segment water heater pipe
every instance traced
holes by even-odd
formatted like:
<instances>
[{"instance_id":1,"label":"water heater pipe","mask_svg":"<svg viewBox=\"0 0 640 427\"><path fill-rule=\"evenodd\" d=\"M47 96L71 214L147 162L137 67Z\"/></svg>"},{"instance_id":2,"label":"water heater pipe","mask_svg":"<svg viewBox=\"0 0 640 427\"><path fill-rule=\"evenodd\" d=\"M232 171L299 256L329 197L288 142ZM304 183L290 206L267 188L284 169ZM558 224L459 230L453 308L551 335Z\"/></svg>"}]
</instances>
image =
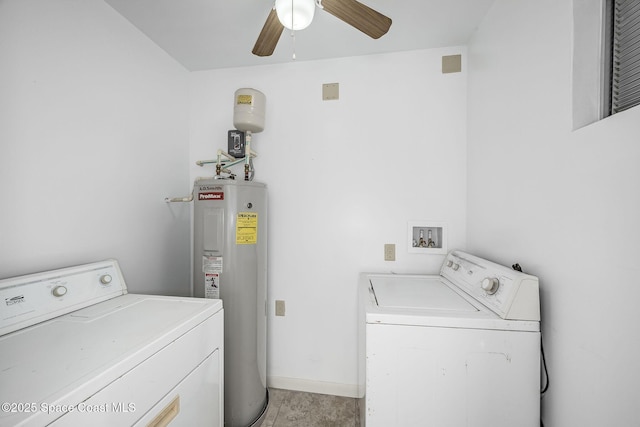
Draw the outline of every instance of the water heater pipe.
<instances>
[{"instance_id":1,"label":"water heater pipe","mask_svg":"<svg viewBox=\"0 0 640 427\"><path fill-rule=\"evenodd\" d=\"M251 131L246 131L245 142L245 153L249 154L245 156L245 164L244 168L245 176L245 181L253 180L253 170L251 160L251 138L252 134ZM251 172L251 179L249 176Z\"/></svg>"},{"instance_id":2,"label":"water heater pipe","mask_svg":"<svg viewBox=\"0 0 640 427\"><path fill-rule=\"evenodd\" d=\"M253 179L253 170L252 159L258 156L258 154L250 148L251 140L251 131L246 131L245 153L245 157L237 159L226 152L220 149L217 152L217 160L200 160L196 161L196 164L201 167L207 164L216 163L216 175L220 175L222 172L232 174L231 170L228 168L244 162L245 180L248 181ZM181 202L190 202L194 200L193 191L190 196L183 197L169 198L167 197L164 199L166 203ZM204 179L208 178L199 177L195 180ZM226 161L222 159L226 157Z\"/></svg>"},{"instance_id":3,"label":"water heater pipe","mask_svg":"<svg viewBox=\"0 0 640 427\"><path fill-rule=\"evenodd\" d=\"M239 159L234 158L226 152L220 149L217 152L217 160L202 160L196 161L196 164L201 167L207 164L216 164L216 175L220 175L220 172L231 173L229 169L231 167L241 163L250 164L250 160L257 157L258 155L255 151L251 150L249 144L245 145L245 151L249 154L244 157ZM230 159L230 163L226 161ZM223 160L225 157L227 160ZM220 169L218 172L218 167Z\"/></svg>"},{"instance_id":4,"label":"water heater pipe","mask_svg":"<svg viewBox=\"0 0 640 427\"><path fill-rule=\"evenodd\" d=\"M194 195L193 190L190 196L180 197L168 198L170 197L165 197L164 201L167 203L182 202L190 202L194 200ZM196 180L209 179L208 177L196 177Z\"/></svg>"},{"instance_id":5,"label":"water heater pipe","mask_svg":"<svg viewBox=\"0 0 640 427\"><path fill-rule=\"evenodd\" d=\"M189 202L193 201L194 198L193 191L190 196L186 197L170 198L166 197L165 200L166 203L181 202Z\"/></svg>"}]
</instances>

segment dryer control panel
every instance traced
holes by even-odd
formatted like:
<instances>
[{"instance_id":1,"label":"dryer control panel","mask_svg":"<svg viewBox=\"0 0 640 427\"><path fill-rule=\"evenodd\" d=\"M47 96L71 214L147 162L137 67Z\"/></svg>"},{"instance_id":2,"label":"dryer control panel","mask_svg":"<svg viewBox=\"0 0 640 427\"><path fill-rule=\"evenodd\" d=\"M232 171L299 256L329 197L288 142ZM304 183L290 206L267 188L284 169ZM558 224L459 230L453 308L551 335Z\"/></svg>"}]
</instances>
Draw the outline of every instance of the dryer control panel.
<instances>
[{"instance_id":1,"label":"dryer control panel","mask_svg":"<svg viewBox=\"0 0 640 427\"><path fill-rule=\"evenodd\" d=\"M540 321L539 285L538 278L489 261L461 251L452 251L447 256L441 268L441 275L447 279L455 286L459 288L486 306L504 319Z\"/></svg>"},{"instance_id":2,"label":"dryer control panel","mask_svg":"<svg viewBox=\"0 0 640 427\"><path fill-rule=\"evenodd\" d=\"M71 312L127 293L127 289L120 269L116 259L72 267L0 280L0 336Z\"/></svg>"}]
</instances>

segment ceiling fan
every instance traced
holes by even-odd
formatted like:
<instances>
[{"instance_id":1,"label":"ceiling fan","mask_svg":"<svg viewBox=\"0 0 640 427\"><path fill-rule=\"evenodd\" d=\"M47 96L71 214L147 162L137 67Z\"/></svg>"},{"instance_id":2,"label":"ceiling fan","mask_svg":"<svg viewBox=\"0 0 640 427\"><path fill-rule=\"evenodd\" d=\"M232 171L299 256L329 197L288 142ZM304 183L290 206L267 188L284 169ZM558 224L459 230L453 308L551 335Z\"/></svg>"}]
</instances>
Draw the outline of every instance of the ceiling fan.
<instances>
[{"instance_id":1,"label":"ceiling fan","mask_svg":"<svg viewBox=\"0 0 640 427\"><path fill-rule=\"evenodd\" d=\"M386 34L393 20L384 15L355 0L275 0L275 5L270 12L252 51L256 56L270 56L274 51L280 37L285 27L296 31L307 27L312 20L316 6L322 9L371 37L377 39Z\"/></svg>"}]
</instances>

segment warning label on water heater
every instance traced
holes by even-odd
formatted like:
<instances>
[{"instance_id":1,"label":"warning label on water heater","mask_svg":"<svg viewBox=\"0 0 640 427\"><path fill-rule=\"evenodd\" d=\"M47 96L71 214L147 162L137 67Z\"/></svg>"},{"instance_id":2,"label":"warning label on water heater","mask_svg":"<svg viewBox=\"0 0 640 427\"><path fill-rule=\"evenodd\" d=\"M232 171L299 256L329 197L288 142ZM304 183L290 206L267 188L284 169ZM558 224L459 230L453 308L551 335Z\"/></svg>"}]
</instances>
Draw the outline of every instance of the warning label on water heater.
<instances>
[{"instance_id":1,"label":"warning label on water heater","mask_svg":"<svg viewBox=\"0 0 640 427\"><path fill-rule=\"evenodd\" d=\"M205 255L202 260L203 262L203 270L205 281L204 280L205 294L205 298L209 298L220 299L220 275L223 270L223 257L217 256L211 256Z\"/></svg>"},{"instance_id":2,"label":"warning label on water heater","mask_svg":"<svg viewBox=\"0 0 640 427\"><path fill-rule=\"evenodd\" d=\"M236 244L257 244L258 214L253 212L238 212L236 220Z\"/></svg>"},{"instance_id":3,"label":"warning label on water heater","mask_svg":"<svg viewBox=\"0 0 640 427\"><path fill-rule=\"evenodd\" d=\"M205 298L220 299L220 278L218 273L205 273Z\"/></svg>"},{"instance_id":4,"label":"warning label on water heater","mask_svg":"<svg viewBox=\"0 0 640 427\"><path fill-rule=\"evenodd\" d=\"M217 256L204 255L202 259L202 271L205 273L222 273L223 269L223 257Z\"/></svg>"}]
</instances>

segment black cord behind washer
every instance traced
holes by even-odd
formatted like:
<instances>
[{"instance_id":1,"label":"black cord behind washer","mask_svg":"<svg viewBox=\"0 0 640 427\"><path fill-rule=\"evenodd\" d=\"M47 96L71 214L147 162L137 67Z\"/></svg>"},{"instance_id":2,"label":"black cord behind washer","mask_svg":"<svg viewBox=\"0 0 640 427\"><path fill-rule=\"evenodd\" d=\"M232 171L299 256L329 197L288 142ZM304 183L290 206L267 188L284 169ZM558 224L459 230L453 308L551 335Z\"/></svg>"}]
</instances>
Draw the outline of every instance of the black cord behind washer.
<instances>
[{"instance_id":1,"label":"black cord behind washer","mask_svg":"<svg viewBox=\"0 0 640 427\"><path fill-rule=\"evenodd\" d=\"M542 335L542 328L541 327L540 346L542 366L544 371L544 379L545 383L540 391L540 398L542 398L549 388L550 381L547 368L546 359L544 351ZM524 272L518 262L512 265L512 269L520 272ZM541 427L545 427L541 418L540 423Z\"/></svg>"}]
</instances>

